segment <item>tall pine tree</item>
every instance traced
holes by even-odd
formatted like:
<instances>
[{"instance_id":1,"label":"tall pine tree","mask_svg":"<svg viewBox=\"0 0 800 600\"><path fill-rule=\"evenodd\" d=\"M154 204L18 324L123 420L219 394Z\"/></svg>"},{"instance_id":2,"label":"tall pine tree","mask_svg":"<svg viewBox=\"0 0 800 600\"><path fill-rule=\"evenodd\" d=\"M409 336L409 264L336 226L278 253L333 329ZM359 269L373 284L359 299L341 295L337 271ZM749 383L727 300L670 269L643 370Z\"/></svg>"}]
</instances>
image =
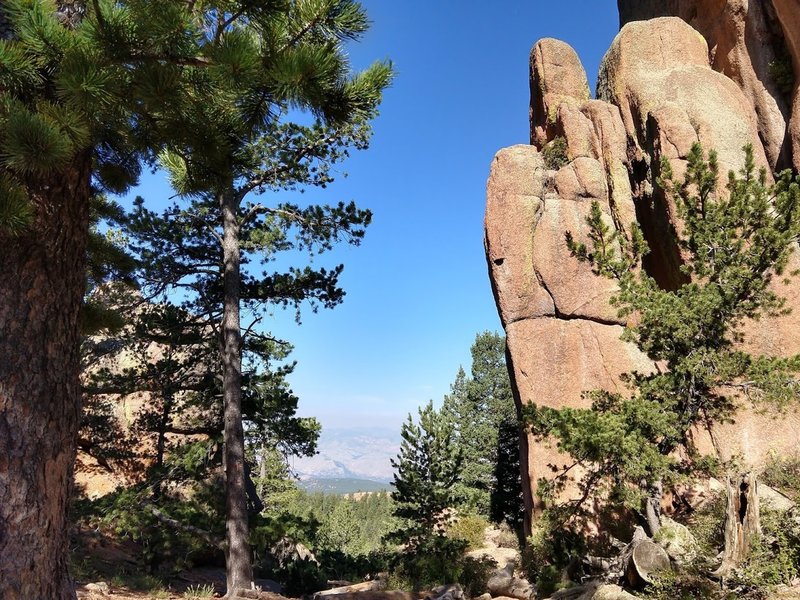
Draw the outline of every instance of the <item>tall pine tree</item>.
<instances>
[{"instance_id":1,"label":"tall pine tree","mask_svg":"<svg viewBox=\"0 0 800 600\"><path fill-rule=\"evenodd\" d=\"M174 16L178 1L156 15L154 8L139 4L135 21L121 18L126 9L119 3L56 2L41 0L11 0L0 5L0 149L0 246L0 398L0 524L0 598L74 598L67 570L67 509L80 408L79 375L79 332L80 308L86 284L86 257L89 237L90 199L98 188L119 193L136 179L144 145L135 140L149 126L135 114L165 106L165 102L141 86L143 69L158 74L166 65L125 60L135 48L137 55L159 55L168 44L159 30ZM127 34L119 45L98 29L97 8L108 11L112 26ZM188 26L176 29L175 44L195 39ZM199 50L193 41L189 53ZM177 53L187 52L186 43Z\"/></svg>"},{"instance_id":2,"label":"tall pine tree","mask_svg":"<svg viewBox=\"0 0 800 600\"><path fill-rule=\"evenodd\" d=\"M311 67L319 59L330 68L337 52L327 61L303 40L316 40L366 26L362 10L352 3L291 1L270 2L94 1L11 0L0 7L0 105L2 161L0 168L0 298L0 457L0 523L4 523L0 544L0 596L11 598L74 598L66 568L66 511L80 407L79 378L79 314L85 287L90 198L98 188L120 193L136 180L142 159L153 158L170 141L172 149L216 144L220 139L202 138L203 107L233 106L234 113L208 115L213 125L229 117L232 139L240 133L239 108L261 123L270 118L274 97L294 105L309 105L329 116L349 114L352 98L369 95L369 90L325 77L332 72ZM337 91L327 104L319 94L329 83ZM283 24L283 36L265 36ZM230 89L216 84L227 75ZM261 64L265 54L278 60Z\"/></svg>"},{"instance_id":3,"label":"tall pine tree","mask_svg":"<svg viewBox=\"0 0 800 600\"><path fill-rule=\"evenodd\" d=\"M465 506L498 523L505 521L515 529L521 525L523 507L519 455L519 434L520 428L505 359L505 337L496 333L485 331L477 335L471 349L472 363L470 377L460 368L450 394L445 397L442 410L453 423L454 442L462 451L464 459L460 481L454 489Z\"/></svg>"},{"instance_id":4,"label":"tall pine tree","mask_svg":"<svg viewBox=\"0 0 800 600\"><path fill-rule=\"evenodd\" d=\"M443 535L448 510L454 508L456 501L454 486L459 482L463 456L461 452L453 442L451 421L430 402L424 407L420 408L418 422L414 422L410 414L401 429L401 448L396 460L392 459L392 465L395 469L392 497L395 503L394 515L400 519L402 523L399 529L393 534L394 538L407 543L412 548L434 536Z\"/></svg>"},{"instance_id":5,"label":"tall pine tree","mask_svg":"<svg viewBox=\"0 0 800 600\"><path fill-rule=\"evenodd\" d=\"M224 428L227 521L226 534L228 589L250 588L252 580L244 467L244 434L242 424L242 305L259 314L277 304L299 306L307 300L332 308L344 295L337 283L341 265L331 270L294 267L285 272L260 273L251 266L254 261L270 262L278 253L293 250L308 251L311 255L331 249L339 241L359 244L372 213L350 204L304 206L294 202L251 200L251 195L326 185L332 181L332 165L346 157L351 148L366 148L371 132L369 123L392 76L390 64L380 62L357 74L351 73L342 43L359 38L367 29L366 15L359 4L350 0L306 0L244 20L234 17L218 26L219 56L224 68L199 70L182 118L169 127L176 133L161 157L176 190L188 202L175 206L159 217L140 206L130 223L147 274L155 288L192 290L193 312L218 320L223 382ZM312 125L300 125L289 119L288 109L305 110L317 118Z\"/></svg>"},{"instance_id":6,"label":"tall pine tree","mask_svg":"<svg viewBox=\"0 0 800 600\"><path fill-rule=\"evenodd\" d=\"M224 502L197 502L198 497L225 498L221 493L222 467L223 409L221 402L221 366L218 356L218 329L214 324L170 303L152 304L140 302L125 327L114 335L93 336L86 345L99 357L84 375L85 406L80 439L81 449L100 462L100 466L130 479L132 460L144 466L133 486L118 498L114 513L123 522L129 512L140 511L145 538L169 536L154 531L166 522L177 532L186 533L200 516L206 529L198 539L221 551L225 527ZM320 425L313 418L296 418L298 400L286 382L295 365L286 362L291 346L251 332L243 344L245 370L242 380L242 413L246 423L247 461L245 469L248 508L255 514L264 509L258 489L249 476L272 459L274 468L285 467L286 455L313 455ZM149 542L147 558L154 571L174 557L175 549ZM124 424L108 408L111 400L136 394L145 401L132 401ZM261 484L270 481L263 472ZM123 296L123 305L131 302Z\"/></svg>"}]
</instances>

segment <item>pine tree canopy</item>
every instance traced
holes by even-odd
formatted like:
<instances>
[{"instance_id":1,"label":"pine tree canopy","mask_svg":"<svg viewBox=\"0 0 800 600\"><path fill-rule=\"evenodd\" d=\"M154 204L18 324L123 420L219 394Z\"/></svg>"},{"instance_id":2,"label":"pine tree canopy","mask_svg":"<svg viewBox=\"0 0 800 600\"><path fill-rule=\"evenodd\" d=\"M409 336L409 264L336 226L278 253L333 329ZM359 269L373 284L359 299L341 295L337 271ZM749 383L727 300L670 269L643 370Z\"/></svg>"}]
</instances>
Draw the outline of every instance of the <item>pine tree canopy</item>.
<instances>
[{"instance_id":1,"label":"pine tree canopy","mask_svg":"<svg viewBox=\"0 0 800 600\"><path fill-rule=\"evenodd\" d=\"M683 226L676 234L683 261L683 282L675 289L662 289L640 266L646 247L640 232L634 228L630 241L604 224L596 201L588 219L591 247L578 243L567 233L567 244L578 259L589 262L597 274L615 279L620 287L613 300L621 316L629 317L623 339L636 344L658 367L651 373L627 373L628 392L620 393L598 390L587 392L593 403L590 409L530 407L527 417L534 433L543 439L554 439L559 447L588 471L581 483L586 495L599 487L618 495L635 508L641 508L643 496L685 479L687 475L719 465L719 456L700 456L692 441L692 431L735 419L736 410L745 404L782 409L798 399L800 358L749 354L742 345L746 320L786 312L779 286L797 273L786 272L800 232L800 187L790 172L781 173L773 185L768 185L765 171L756 172L751 147L745 147L745 165L739 174L730 173L725 191L718 189L718 167L713 151L706 157L698 144L692 150L683 182L675 182L668 162L663 163L661 185L674 200ZM555 483L564 483L565 473Z\"/></svg>"},{"instance_id":2,"label":"pine tree canopy","mask_svg":"<svg viewBox=\"0 0 800 600\"><path fill-rule=\"evenodd\" d=\"M54 0L14 0L4 3L2 16L11 24L12 37L0 41L0 144L3 165L0 180L0 225L17 233L30 223L34 212L28 207L26 186L34 185L37 178L65 167L77 152L93 151L95 184L99 189L120 193L137 181L143 157L151 159L169 143L174 150L206 150L205 160L195 151L191 175L197 182L210 172L230 173L232 157L254 133L274 123L289 108L307 109L329 123L373 115L381 90L392 77L389 63L380 63L352 76L341 43L358 38L367 28L367 17L358 3L347 0L309 0L258 2L163 2L94 0L68 19ZM249 157L237 156L252 168L260 164L257 150L248 148Z\"/></svg>"},{"instance_id":3,"label":"pine tree canopy","mask_svg":"<svg viewBox=\"0 0 800 600\"><path fill-rule=\"evenodd\" d=\"M255 422L276 409L257 401L271 383L242 380L242 357L254 343L265 350L269 335L250 331L264 312L246 327L241 327L240 304L257 311L269 302L296 306L308 300L327 307L337 304L344 295L337 282L342 266L313 269L302 264L270 274L248 269L240 279L240 258L270 262L279 250L325 251L340 241L358 244L372 215L350 203L311 207L298 202L241 205L249 193L327 185L332 180L330 165L346 156L349 149L366 147L381 95L393 76L391 66L381 61L360 72L352 73L344 45L366 32L368 21L361 5L351 0L186 1L102 0L72 2L48 0L10 0L0 8L0 238L14 244L2 263L7 274L29 268L22 285L8 290L7 300L21 315L29 298L43 325L21 344L35 361L45 356L64 367L52 375L66 383L45 402L54 414L67 415L57 460L72 456L79 405L77 374L78 312L88 252L91 289L116 274L128 277L132 266L120 250L126 239L97 235L100 219L121 220L103 195L124 192L136 183L143 165L167 168L178 192L191 206L176 207L160 218L140 207L124 222L141 275L146 273L147 292L186 290L184 311L206 324L215 319L224 339L218 348L223 377L226 470L228 587L232 591L252 584L244 492L246 463L242 429L242 389L248 387L243 403ZM56 564L44 554L41 563L56 570L58 586L67 589L64 517L70 469L62 469L63 485L37 492L58 532L51 547ZM44 374L31 378L36 385L11 390L16 406L25 406L54 386ZM92 306L83 317L87 330L103 325L108 315ZM14 431L37 448L42 427ZM291 393L285 389L270 398L291 408ZM292 126L293 117L301 113L304 125ZM276 355L256 359L262 367ZM29 469L41 473L46 467L34 463Z\"/></svg>"},{"instance_id":4,"label":"pine tree canopy","mask_svg":"<svg viewBox=\"0 0 800 600\"><path fill-rule=\"evenodd\" d=\"M85 364L83 394L86 405L83 413L80 440L81 449L101 461L110 469L123 460L145 459L152 462L155 436L169 434L166 453L179 453L180 447L191 441L209 445L218 443L222 433L221 381L216 327L171 303L149 304L127 286L117 285L102 289L103 298L96 301L110 311L123 309L131 313L125 326L113 334L86 338L83 351ZM314 454L320 427L316 419L296 417L299 398L292 392L287 380L294 369L294 363L285 363L292 349L290 345L261 336L248 337L244 350L247 367L243 381L243 413L248 425L247 439L251 446L265 447L283 456L309 456ZM109 398L147 392L150 399L132 418L129 431L122 431L117 417L112 412ZM143 439L152 439L150 445L142 445Z\"/></svg>"},{"instance_id":5,"label":"pine tree canopy","mask_svg":"<svg viewBox=\"0 0 800 600\"><path fill-rule=\"evenodd\" d=\"M505 356L505 337L493 332L485 331L477 335L471 349L472 362L470 376L460 369L451 388L451 393L445 397L442 412L452 423L454 443L463 454L463 466L459 482L453 487L461 505L497 522L507 521L516 526L522 514L521 488L519 468L519 426Z\"/></svg>"},{"instance_id":6,"label":"pine tree canopy","mask_svg":"<svg viewBox=\"0 0 800 600\"><path fill-rule=\"evenodd\" d=\"M420 408L418 423L414 422L410 414L401 429L401 447L397 460L392 460L392 465L396 470L394 477L392 497L395 502L394 515L405 522L393 536L402 542L424 539L436 534L444 534L441 530L446 517L446 511L453 508L456 500L453 487L459 480L463 456L452 440L451 425L449 419L429 402L424 408Z\"/></svg>"}]
</instances>

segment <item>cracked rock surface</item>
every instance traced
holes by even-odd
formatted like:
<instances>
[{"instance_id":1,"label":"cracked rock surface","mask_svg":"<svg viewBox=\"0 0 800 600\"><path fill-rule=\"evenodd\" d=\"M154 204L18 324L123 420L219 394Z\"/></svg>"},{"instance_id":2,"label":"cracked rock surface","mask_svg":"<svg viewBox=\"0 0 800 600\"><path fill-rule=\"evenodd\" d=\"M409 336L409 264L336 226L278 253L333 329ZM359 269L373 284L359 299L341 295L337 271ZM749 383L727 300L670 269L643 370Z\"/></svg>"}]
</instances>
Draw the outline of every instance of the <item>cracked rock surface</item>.
<instances>
[{"instance_id":1,"label":"cracked rock surface","mask_svg":"<svg viewBox=\"0 0 800 600\"><path fill-rule=\"evenodd\" d=\"M742 167L744 143L754 144L757 163L771 169L791 155L790 144L775 133L779 129L791 136L787 108L771 95L772 86L755 89L748 68L758 76L761 62L771 55L759 44L746 57L748 28L730 25L730 19L766 24L763 6L748 13L747 2L619 2L624 25L601 64L597 100L589 97L586 74L575 51L562 41L546 38L534 45L530 59L530 144L501 149L492 162L487 188L485 239L488 267L496 302L507 337L510 375L518 404L583 407L590 403L581 393L596 388L624 391L619 375L633 370L648 372L655 367L638 349L619 340L625 324L609 301L616 289L613 281L594 275L589 266L569 255L564 236L569 231L577 241L588 242L586 220L592 201L598 201L607 224L626 237L634 220L642 228L651 250L643 267L663 286L671 289L683 283L674 232L681 228L672 205L655 184L662 157L668 158L679 177L692 144L697 141L718 152L723 172ZM718 429L726 454L742 453L755 464L763 460L772 446L795 448L800 444L800 417L784 415L780 421L745 411L734 425ZM794 314L747 325L746 345L752 350L788 355L800 351L800 289L780 288ZM553 477L552 465L566 465L570 459L529 436L523 440L523 488L529 516L539 506L535 493L539 479ZM723 14L728 21L716 28L706 26L710 14ZM698 431L700 450L709 450L710 442ZM715 5L695 14L686 6ZM729 12L740 3L745 14ZM565 153L553 160L553 151Z\"/></svg>"}]
</instances>

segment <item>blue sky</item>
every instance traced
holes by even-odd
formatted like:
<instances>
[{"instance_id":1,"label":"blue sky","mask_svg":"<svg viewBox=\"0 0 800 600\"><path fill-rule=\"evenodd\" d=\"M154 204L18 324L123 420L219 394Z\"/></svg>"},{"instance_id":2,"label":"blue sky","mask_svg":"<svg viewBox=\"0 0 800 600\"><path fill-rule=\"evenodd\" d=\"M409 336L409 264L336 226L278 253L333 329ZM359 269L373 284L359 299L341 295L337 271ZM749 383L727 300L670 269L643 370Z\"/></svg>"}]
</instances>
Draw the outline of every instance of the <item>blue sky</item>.
<instances>
[{"instance_id":1,"label":"blue sky","mask_svg":"<svg viewBox=\"0 0 800 600\"><path fill-rule=\"evenodd\" d=\"M362 0L374 25L362 41L349 47L353 64L360 69L375 59L391 58L397 70L396 82L386 93L370 150L353 155L341 168L350 175L324 190L309 190L306 200L328 203L353 200L374 212L374 220L361 247L339 249L318 259L317 264L346 264L341 282L348 293L343 304L332 311L304 312L302 326L295 325L292 313L277 312L267 327L295 345L296 370L291 381L304 415L319 417L324 428L378 427L398 430L404 417L429 399L442 400L460 364L469 369L469 348L477 332L500 329L485 265L482 235L486 179L493 154L502 147L528 141L528 57L531 46L542 37L555 37L569 42L583 59L592 87L601 58L619 27L614 0L509 1L445 0ZM148 200L166 192L158 174L137 191Z\"/></svg>"}]
</instances>

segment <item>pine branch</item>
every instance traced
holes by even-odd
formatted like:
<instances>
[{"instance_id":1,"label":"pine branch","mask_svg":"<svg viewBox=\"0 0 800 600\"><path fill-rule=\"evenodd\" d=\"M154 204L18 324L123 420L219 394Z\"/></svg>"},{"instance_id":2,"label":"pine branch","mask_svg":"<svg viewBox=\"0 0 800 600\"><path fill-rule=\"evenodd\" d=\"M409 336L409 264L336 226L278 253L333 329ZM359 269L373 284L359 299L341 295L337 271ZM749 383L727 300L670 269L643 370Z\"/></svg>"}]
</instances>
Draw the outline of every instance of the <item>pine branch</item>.
<instances>
[{"instance_id":1,"label":"pine branch","mask_svg":"<svg viewBox=\"0 0 800 600\"><path fill-rule=\"evenodd\" d=\"M268 172L264 172L257 176L252 178L237 190L237 197L241 200L250 192L264 185L270 180L277 181L280 175L289 173L294 166L310 155L315 151L334 143L337 139L331 135L315 141L294 150L292 157L288 157L281 162L279 166ZM248 220L245 219L242 224Z\"/></svg>"},{"instance_id":2,"label":"pine branch","mask_svg":"<svg viewBox=\"0 0 800 600\"><path fill-rule=\"evenodd\" d=\"M216 240L221 247L223 244L223 240L222 236L218 233L212 224L208 222L208 220L198 213L186 212L185 215L191 219L201 223Z\"/></svg>"},{"instance_id":3,"label":"pine branch","mask_svg":"<svg viewBox=\"0 0 800 600\"><path fill-rule=\"evenodd\" d=\"M303 27L280 49L279 53L282 54L288 50L296 44L316 26L320 23L325 16L325 10L324 8L316 15Z\"/></svg>"},{"instance_id":4,"label":"pine branch","mask_svg":"<svg viewBox=\"0 0 800 600\"><path fill-rule=\"evenodd\" d=\"M217 19L218 24L216 32L214 38L214 43L215 45L219 44L221 38L226 29L235 21L243 15L245 11L245 8L241 8L241 9L231 14L232 15L220 23L219 15Z\"/></svg>"},{"instance_id":5,"label":"pine branch","mask_svg":"<svg viewBox=\"0 0 800 600\"><path fill-rule=\"evenodd\" d=\"M157 520L173 529L191 534L203 540L210 546L221 549L224 547L224 539L196 526L186 524L169 517L163 513L154 505L150 503L147 503L143 506L150 511Z\"/></svg>"},{"instance_id":6,"label":"pine branch","mask_svg":"<svg viewBox=\"0 0 800 600\"><path fill-rule=\"evenodd\" d=\"M111 64L121 64L126 65L132 63L151 63L160 65L166 62L167 63L179 66L206 68L216 66L214 62L207 58L199 56L177 56L166 54L150 54L139 53L120 58L110 58Z\"/></svg>"}]
</instances>

